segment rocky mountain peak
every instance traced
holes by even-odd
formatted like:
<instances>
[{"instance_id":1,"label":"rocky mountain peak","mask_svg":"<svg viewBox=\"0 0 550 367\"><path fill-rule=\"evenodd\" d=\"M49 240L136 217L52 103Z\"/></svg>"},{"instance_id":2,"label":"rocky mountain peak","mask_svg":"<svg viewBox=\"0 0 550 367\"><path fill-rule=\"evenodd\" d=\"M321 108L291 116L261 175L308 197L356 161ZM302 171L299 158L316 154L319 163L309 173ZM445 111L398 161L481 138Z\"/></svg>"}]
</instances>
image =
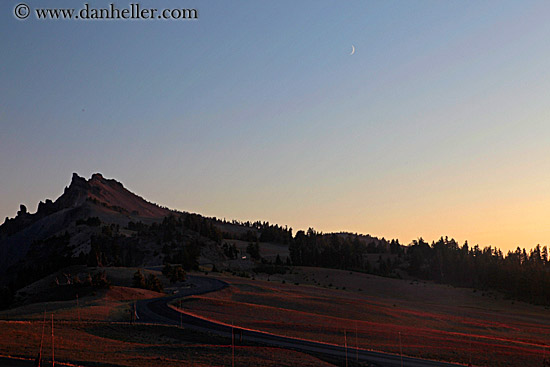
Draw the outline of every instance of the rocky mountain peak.
<instances>
[{"instance_id":1,"label":"rocky mountain peak","mask_svg":"<svg viewBox=\"0 0 550 367\"><path fill-rule=\"evenodd\" d=\"M116 212L123 215L130 215L153 218L162 217L171 214L169 210L149 202L129 191L119 182L113 179L105 179L101 173L94 173L89 180L73 172L70 185L65 188L63 193L56 201L48 200L39 203L37 212L33 214L29 213L24 205L21 205L16 217L12 219L7 218L0 228L0 234L11 235L47 216L65 209L79 208L85 205L95 205L102 211Z\"/></svg>"}]
</instances>

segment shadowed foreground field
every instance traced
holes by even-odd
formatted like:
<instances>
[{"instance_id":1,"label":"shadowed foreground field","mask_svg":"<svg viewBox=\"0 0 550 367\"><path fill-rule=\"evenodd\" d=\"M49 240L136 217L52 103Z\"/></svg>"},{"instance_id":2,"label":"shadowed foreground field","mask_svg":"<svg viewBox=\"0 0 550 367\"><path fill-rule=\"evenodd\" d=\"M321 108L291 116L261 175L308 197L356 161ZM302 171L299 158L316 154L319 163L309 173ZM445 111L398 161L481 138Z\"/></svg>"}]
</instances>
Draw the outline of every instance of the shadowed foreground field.
<instances>
[{"instance_id":1,"label":"shadowed foreground field","mask_svg":"<svg viewBox=\"0 0 550 367\"><path fill-rule=\"evenodd\" d=\"M134 299L154 297L159 293L123 287L114 287L109 290L99 292L96 296L82 299L78 310L74 301L52 302L29 305L0 313L4 320L0 320L0 357L12 356L25 358L26 361L0 359L0 366L32 366L31 360L38 356L43 326L45 331L43 355L47 361L51 361L51 314L54 314L55 356L56 363L67 362L74 365L93 366L134 366L141 367L174 366L231 366L232 354L231 339L197 332L172 326L133 324L127 322L129 312ZM237 366L332 366L327 363L309 355L288 350L250 345L241 345L237 344L234 351ZM46 323L42 322L44 309L47 315Z\"/></svg>"},{"instance_id":2,"label":"shadowed foreground field","mask_svg":"<svg viewBox=\"0 0 550 367\"><path fill-rule=\"evenodd\" d=\"M398 353L400 337L404 354L418 357L488 366L541 366L547 352L544 346L550 344L550 314L545 308L501 299L498 295L421 282L382 278L367 275L334 270L303 268L285 276L271 277L271 281L224 276L219 278L231 284L228 289L188 299L181 304L185 312L246 328L268 331L277 334L343 345L345 331L352 358L354 347Z\"/></svg>"},{"instance_id":3,"label":"shadowed foreground field","mask_svg":"<svg viewBox=\"0 0 550 367\"><path fill-rule=\"evenodd\" d=\"M98 323L71 323L59 323L55 327L55 353L56 363L67 362L73 364L91 366L95 365L110 366L230 366L232 357L231 340L194 332L176 327L152 325L138 325ZM236 345L235 350L235 359L240 366L332 366L309 355L275 348ZM40 344L41 322L0 322L0 327L3 335L0 350L0 354L31 358L37 354ZM47 360L51 360L51 341L46 334L43 354Z\"/></svg>"}]
</instances>

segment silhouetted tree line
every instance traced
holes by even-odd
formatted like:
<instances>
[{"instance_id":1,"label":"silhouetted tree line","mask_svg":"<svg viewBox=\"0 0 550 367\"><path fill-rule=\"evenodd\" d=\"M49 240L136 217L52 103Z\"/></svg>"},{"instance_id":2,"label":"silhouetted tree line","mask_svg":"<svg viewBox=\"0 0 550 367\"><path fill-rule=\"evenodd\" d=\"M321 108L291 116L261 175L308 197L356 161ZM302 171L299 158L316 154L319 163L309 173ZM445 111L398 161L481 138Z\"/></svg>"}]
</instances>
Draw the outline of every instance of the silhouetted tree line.
<instances>
[{"instance_id":1,"label":"silhouetted tree line","mask_svg":"<svg viewBox=\"0 0 550 367\"><path fill-rule=\"evenodd\" d=\"M222 233L214 224L213 220L196 214L184 213L178 216L172 215L165 217L161 223L152 223L151 225L147 225L141 222L129 222L127 228L138 232L138 236L144 233L162 233L162 239L165 243L174 240L182 240L185 229L196 232L202 236L212 240L219 244L221 244L223 238Z\"/></svg>"},{"instance_id":2,"label":"silhouetted tree line","mask_svg":"<svg viewBox=\"0 0 550 367\"><path fill-rule=\"evenodd\" d=\"M158 292L162 292L163 286L161 282L156 275L150 273L146 278L139 269L133 274L133 286L137 288L141 288L150 290Z\"/></svg>"},{"instance_id":3,"label":"silhouetted tree line","mask_svg":"<svg viewBox=\"0 0 550 367\"><path fill-rule=\"evenodd\" d=\"M23 287L71 265L84 264L88 261L88 256L82 254L78 257L73 257L72 252L73 248L70 245L70 236L68 232L63 233L65 234L52 236L44 240L36 241L32 243L28 254L24 261L14 266L15 271L15 275L9 283L9 286L0 288L0 295L3 302L0 302L0 307L6 307L12 302L15 291ZM101 288L109 285L104 272L91 275L89 273L87 279L81 280L76 276L73 280L73 285L75 288L84 287Z\"/></svg>"},{"instance_id":4,"label":"silhouetted tree line","mask_svg":"<svg viewBox=\"0 0 550 367\"><path fill-rule=\"evenodd\" d=\"M330 234L322 234L311 228L306 232L302 231L298 231L289 246L290 257L293 265L317 266L324 267L346 269L352 269L370 272L374 270L365 257L366 253L399 253L403 251L397 240L393 240L389 243L384 239L380 240L376 239L366 240L362 239L357 235L332 233ZM384 270L384 274L391 272L394 266L390 265L391 269ZM384 262L384 266L389 265Z\"/></svg>"},{"instance_id":5,"label":"silhouetted tree line","mask_svg":"<svg viewBox=\"0 0 550 367\"><path fill-rule=\"evenodd\" d=\"M128 266L133 265L134 261L132 251L124 251L122 250L128 247L128 241L126 237L120 234L120 228L117 224L103 225L100 233L91 235L91 250L87 255L81 254L79 256L79 263L85 264L91 267L116 266Z\"/></svg>"},{"instance_id":6,"label":"silhouetted tree line","mask_svg":"<svg viewBox=\"0 0 550 367\"><path fill-rule=\"evenodd\" d=\"M144 224L141 222L129 222L128 229L136 231L136 238L156 242L162 249L161 251L164 255L164 263L179 264L186 270L194 270L198 269L198 259L202 247L205 243L205 238L221 245L222 235L220 230L214 226L212 220L198 215L185 213L178 216L172 215L165 217L162 222L149 225Z\"/></svg>"},{"instance_id":7,"label":"silhouetted tree line","mask_svg":"<svg viewBox=\"0 0 550 367\"><path fill-rule=\"evenodd\" d=\"M164 263L179 264L186 270L198 270L198 259L200 255L202 245L201 241L193 240L188 242L184 246L178 245L174 246L168 253L165 253Z\"/></svg>"},{"instance_id":8,"label":"silhouetted tree line","mask_svg":"<svg viewBox=\"0 0 550 367\"><path fill-rule=\"evenodd\" d=\"M13 267L13 275L8 286L0 289L3 300L10 301L15 291L54 272L71 265L86 265L91 267L114 266L135 266L141 264L147 252L164 253L164 262L178 264L185 270L197 269L201 249L207 239L221 243L221 233L209 219L194 214L183 214L178 217L173 215L164 218L162 222L149 225L141 222L130 222L127 228L136 231L135 237L130 238L120 233L120 226L116 224L104 224L96 217L78 220L77 225L85 225L101 228L90 236L90 251L86 253L80 253L76 258L72 254L73 248L70 244L71 237L68 231L61 235L56 235L40 241L36 241L32 244L25 260Z\"/></svg>"},{"instance_id":9,"label":"silhouetted tree line","mask_svg":"<svg viewBox=\"0 0 550 367\"><path fill-rule=\"evenodd\" d=\"M260 232L260 236L259 241L262 242L270 242L277 243L288 244L293 240L292 233L292 228L284 227L276 225L271 225L267 222L264 222L263 227L259 228Z\"/></svg>"},{"instance_id":10,"label":"silhouetted tree line","mask_svg":"<svg viewBox=\"0 0 550 367\"><path fill-rule=\"evenodd\" d=\"M215 226L213 221L207 218L201 216L197 214L191 214L187 213L180 216L180 221L183 216L183 226L187 229L197 232L201 235L214 241L219 244L221 244L223 237L222 232ZM176 218L171 216L166 218Z\"/></svg>"},{"instance_id":11,"label":"silhouetted tree line","mask_svg":"<svg viewBox=\"0 0 550 367\"><path fill-rule=\"evenodd\" d=\"M287 226L280 226L276 224L273 225L266 221L257 221L253 222L247 221L243 222L235 220L229 222L224 219L224 220L219 221L224 224L231 224L252 229L243 233L227 232L223 232L223 237L227 239L236 239L249 242L254 242L258 241L263 242L268 242L285 244L289 244L293 240L292 229Z\"/></svg>"},{"instance_id":12,"label":"silhouetted tree line","mask_svg":"<svg viewBox=\"0 0 550 367\"><path fill-rule=\"evenodd\" d=\"M492 289L503 292L509 297L534 303L550 305L550 263L548 257L548 248L538 245L528 252L524 249L519 248L504 255L501 250L490 246L480 249L478 245L470 247L466 241L461 247L454 239L442 238L430 245L421 238L414 241L408 249L407 256L409 263L409 273L422 278L459 286L481 289Z\"/></svg>"},{"instance_id":13,"label":"silhouetted tree line","mask_svg":"<svg viewBox=\"0 0 550 367\"><path fill-rule=\"evenodd\" d=\"M72 249L70 246L70 236L66 231L64 234L52 236L42 241L36 241L32 243L26 258L20 263L15 265L16 273L15 277L10 283L9 287L12 292L36 281L65 267L78 263L78 259L72 257Z\"/></svg>"},{"instance_id":14,"label":"silhouetted tree line","mask_svg":"<svg viewBox=\"0 0 550 367\"><path fill-rule=\"evenodd\" d=\"M181 265L177 265L173 266L170 264L165 264L162 271L163 275L170 279L171 284L172 283L185 281L186 277L186 273Z\"/></svg>"},{"instance_id":15,"label":"silhouetted tree line","mask_svg":"<svg viewBox=\"0 0 550 367\"><path fill-rule=\"evenodd\" d=\"M259 243L257 242L253 243L249 243L247 246L246 251L250 256L251 258L255 260L259 260L261 256L260 257Z\"/></svg>"},{"instance_id":16,"label":"silhouetted tree line","mask_svg":"<svg viewBox=\"0 0 550 367\"><path fill-rule=\"evenodd\" d=\"M226 242L224 242L223 246L222 244L222 249L224 253L225 256L231 259L236 259L238 255L238 251L235 244L231 244L231 245Z\"/></svg>"},{"instance_id":17,"label":"silhouetted tree line","mask_svg":"<svg viewBox=\"0 0 550 367\"><path fill-rule=\"evenodd\" d=\"M179 216L171 215L166 217L160 222L155 222L149 225L141 222L129 222L127 228L136 232L131 239L120 232L120 226L116 224L106 224L101 226L101 232L91 235L91 251L86 254L81 254L71 262L79 264L85 264L92 267L101 266L135 266L141 263L148 252L152 251L153 255L163 253L165 263L179 264L186 270L197 269L201 249L205 242L205 238L221 243L221 232L207 219L198 215L188 214L183 214ZM90 218L80 223L93 226L97 225L97 218Z\"/></svg>"}]
</instances>

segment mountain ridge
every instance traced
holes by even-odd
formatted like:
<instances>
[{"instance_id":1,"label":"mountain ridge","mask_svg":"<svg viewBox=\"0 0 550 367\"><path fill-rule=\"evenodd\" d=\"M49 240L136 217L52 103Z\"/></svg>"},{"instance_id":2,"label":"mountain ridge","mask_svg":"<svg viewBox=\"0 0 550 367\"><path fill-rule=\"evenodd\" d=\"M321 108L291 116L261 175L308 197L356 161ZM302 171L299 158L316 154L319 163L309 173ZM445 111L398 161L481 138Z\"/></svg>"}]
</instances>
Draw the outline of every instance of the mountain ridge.
<instances>
[{"instance_id":1,"label":"mountain ridge","mask_svg":"<svg viewBox=\"0 0 550 367\"><path fill-rule=\"evenodd\" d=\"M28 252L33 242L45 239L65 230L76 221L95 216L107 223L114 223L125 226L130 220L150 222L159 219L176 212L147 201L126 189L123 184L113 179L105 179L101 173L94 173L88 181L74 172L69 186L65 187L63 194L54 201L49 199L39 202L36 213L29 213L23 204L14 218L7 218L0 227L0 274L7 272L8 268L24 258Z\"/></svg>"}]
</instances>

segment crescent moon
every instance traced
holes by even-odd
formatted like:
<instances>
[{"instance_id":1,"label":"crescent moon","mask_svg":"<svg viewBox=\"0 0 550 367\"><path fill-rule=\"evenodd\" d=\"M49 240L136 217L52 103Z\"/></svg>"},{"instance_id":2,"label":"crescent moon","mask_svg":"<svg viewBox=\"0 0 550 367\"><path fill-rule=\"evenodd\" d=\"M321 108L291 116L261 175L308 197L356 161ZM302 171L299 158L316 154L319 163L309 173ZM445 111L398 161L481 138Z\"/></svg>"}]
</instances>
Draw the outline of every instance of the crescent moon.
<instances>
[{"instance_id":1,"label":"crescent moon","mask_svg":"<svg viewBox=\"0 0 550 367\"><path fill-rule=\"evenodd\" d=\"M355 48L353 44L352 46L352 50L350 54L350 55L354 55L355 51Z\"/></svg>"}]
</instances>

